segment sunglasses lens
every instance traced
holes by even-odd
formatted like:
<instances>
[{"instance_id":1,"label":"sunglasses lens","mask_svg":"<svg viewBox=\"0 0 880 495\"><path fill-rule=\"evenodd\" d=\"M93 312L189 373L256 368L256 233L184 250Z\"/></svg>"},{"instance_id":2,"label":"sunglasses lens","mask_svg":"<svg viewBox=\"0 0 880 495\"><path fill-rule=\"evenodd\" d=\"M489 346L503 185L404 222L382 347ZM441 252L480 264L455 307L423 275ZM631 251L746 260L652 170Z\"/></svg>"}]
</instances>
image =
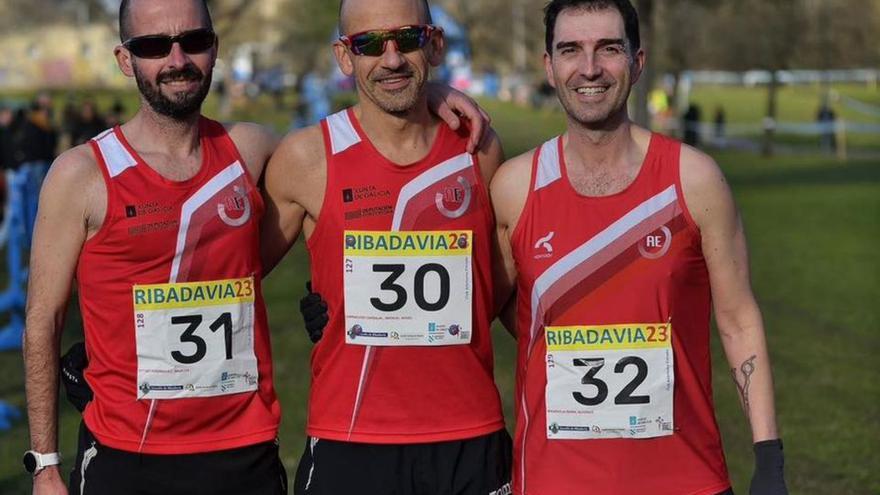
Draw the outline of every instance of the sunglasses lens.
<instances>
[{"instance_id":1,"label":"sunglasses lens","mask_svg":"<svg viewBox=\"0 0 880 495\"><path fill-rule=\"evenodd\" d=\"M423 47L428 38L427 27L421 26L419 27L409 27L400 29L394 32L394 37L399 51L405 53L417 50Z\"/></svg>"},{"instance_id":2,"label":"sunglasses lens","mask_svg":"<svg viewBox=\"0 0 880 495\"><path fill-rule=\"evenodd\" d=\"M385 40L383 32L375 31L373 32L368 32L357 35L351 38L351 49L356 55L379 56L384 52L384 46Z\"/></svg>"},{"instance_id":3,"label":"sunglasses lens","mask_svg":"<svg viewBox=\"0 0 880 495\"><path fill-rule=\"evenodd\" d=\"M131 39L126 45L130 52L139 58L161 58L168 55L170 52L172 44L171 38L166 36L146 36L144 37Z\"/></svg>"},{"instance_id":4,"label":"sunglasses lens","mask_svg":"<svg viewBox=\"0 0 880 495\"><path fill-rule=\"evenodd\" d=\"M214 33L209 30L196 30L184 34L180 36L179 41L181 47L184 52L190 54L197 54L205 52L214 46L216 38Z\"/></svg>"}]
</instances>

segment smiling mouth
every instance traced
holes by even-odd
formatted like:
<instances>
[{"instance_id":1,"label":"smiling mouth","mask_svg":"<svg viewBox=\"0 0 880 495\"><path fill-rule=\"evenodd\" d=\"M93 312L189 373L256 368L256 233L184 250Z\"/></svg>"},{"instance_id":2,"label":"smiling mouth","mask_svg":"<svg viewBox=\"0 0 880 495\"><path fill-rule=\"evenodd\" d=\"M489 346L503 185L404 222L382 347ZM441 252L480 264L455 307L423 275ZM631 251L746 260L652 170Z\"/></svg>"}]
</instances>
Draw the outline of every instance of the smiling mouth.
<instances>
[{"instance_id":1,"label":"smiling mouth","mask_svg":"<svg viewBox=\"0 0 880 495\"><path fill-rule=\"evenodd\" d=\"M609 87L605 86L600 87L583 87L575 88L575 90L578 94L588 96L595 96L603 94L608 91Z\"/></svg>"}]
</instances>

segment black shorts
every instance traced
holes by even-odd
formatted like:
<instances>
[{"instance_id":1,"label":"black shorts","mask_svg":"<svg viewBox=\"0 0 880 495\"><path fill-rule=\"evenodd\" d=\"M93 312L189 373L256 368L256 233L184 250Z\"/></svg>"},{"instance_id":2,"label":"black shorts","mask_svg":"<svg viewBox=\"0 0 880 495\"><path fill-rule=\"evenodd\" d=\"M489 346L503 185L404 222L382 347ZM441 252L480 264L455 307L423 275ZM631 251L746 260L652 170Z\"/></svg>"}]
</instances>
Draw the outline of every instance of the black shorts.
<instances>
[{"instance_id":1,"label":"black shorts","mask_svg":"<svg viewBox=\"0 0 880 495\"><path fill-rule=\"evenodd\" d=\"M278 446L274 441L236 449L199 454L173 455L161 455L141 454L113 449L99 444L83 423L80 428L78 454L70 479L70 495L271 495L287 495L287 476L278 454Z\"/></svg>"},{"instance_id":2,"label":"black shorts","mask_svg":"<svg viewBox=\"0 0 880 495\"><path fill-rule=\"evenodd\" d=\"M512 442L505 429L491 434L466 440L419 444L366 444L307 438L305 450L297 471L294 486L294 495L335 495L352 494L377 495L510 495L511 453Z\"/></svg>"}]
</instances>

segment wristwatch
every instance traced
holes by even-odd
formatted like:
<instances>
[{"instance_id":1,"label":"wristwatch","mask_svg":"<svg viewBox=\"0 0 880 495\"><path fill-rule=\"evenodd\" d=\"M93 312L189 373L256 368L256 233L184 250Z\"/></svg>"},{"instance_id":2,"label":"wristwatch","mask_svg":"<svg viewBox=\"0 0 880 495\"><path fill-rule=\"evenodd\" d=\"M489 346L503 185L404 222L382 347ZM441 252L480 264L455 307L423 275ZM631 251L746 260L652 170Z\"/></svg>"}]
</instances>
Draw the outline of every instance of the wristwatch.
<instances>
[{"instance_id":1,"label":"wristwatch","mask_svg":"<svg viewBox=\"0 0 880 495\"><path fill-rule=\"evenodd\" d=\"M44 469L49 466L57 465L61 464L61 455L57 452L43 454L29 449L24 455L22 461L27 472L28 472L35 476Z\"/></svg>"}]
</instances>

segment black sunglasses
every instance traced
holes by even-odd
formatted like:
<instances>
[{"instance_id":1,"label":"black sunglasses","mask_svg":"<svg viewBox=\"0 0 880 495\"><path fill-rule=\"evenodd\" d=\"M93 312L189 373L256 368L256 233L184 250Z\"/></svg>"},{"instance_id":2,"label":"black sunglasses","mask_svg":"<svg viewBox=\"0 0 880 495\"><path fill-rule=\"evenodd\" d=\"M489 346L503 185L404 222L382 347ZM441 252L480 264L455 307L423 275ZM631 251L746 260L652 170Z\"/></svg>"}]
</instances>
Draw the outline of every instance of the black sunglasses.
<instances>
[{"instance_id":1,"label":"black sunglasses","mask_svg":"<svg viewBox=\"0 0 880 495\"><path fill-rule=\"evenodd\" d=\"M121 44L138 58L155 59L166 57L170 54L174 43L178 43L183 51L188 54L196 54L203 53L215 46L218 37L211 29L201 28L173 36L167 35L148 35L131 38Z\"/></svg>"},{"instance_id":2,"label":"black sunglasses","mask_svg":"<svg viewBox=\"0 0 880 495\"><path fill-rule=\"evenodd\" d=\"M339 38L340 42L344 44L356 55L379 56L384 53L386 41L394 41L399 52L406 53L421 49L427 42L435 31L443 31L439 27L428 25L413 25L387 30L376 30L366 31L350 35L344 35Z\"/></svg>"}]
</instances>

